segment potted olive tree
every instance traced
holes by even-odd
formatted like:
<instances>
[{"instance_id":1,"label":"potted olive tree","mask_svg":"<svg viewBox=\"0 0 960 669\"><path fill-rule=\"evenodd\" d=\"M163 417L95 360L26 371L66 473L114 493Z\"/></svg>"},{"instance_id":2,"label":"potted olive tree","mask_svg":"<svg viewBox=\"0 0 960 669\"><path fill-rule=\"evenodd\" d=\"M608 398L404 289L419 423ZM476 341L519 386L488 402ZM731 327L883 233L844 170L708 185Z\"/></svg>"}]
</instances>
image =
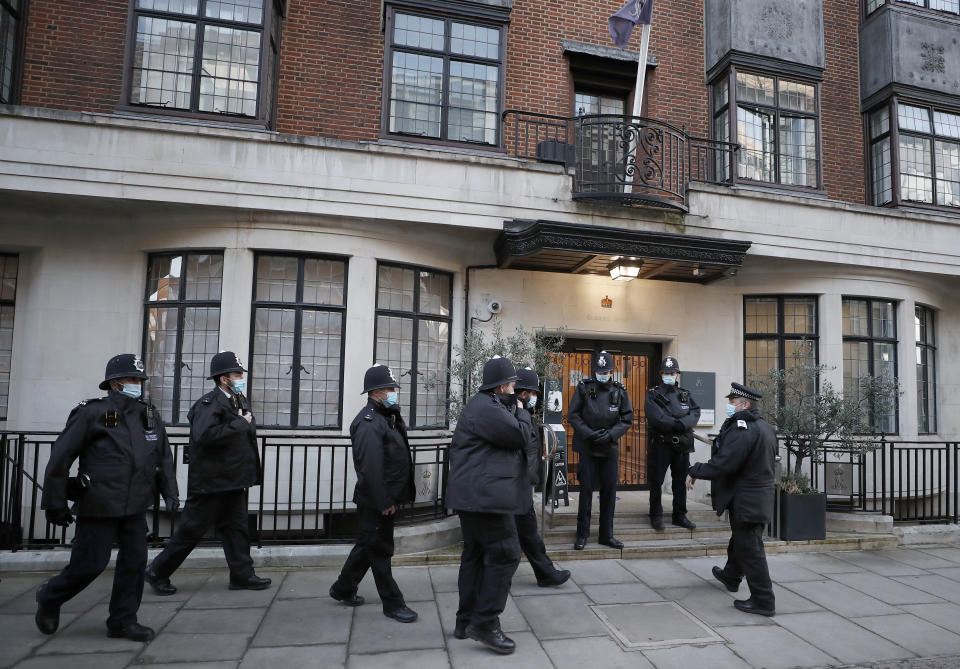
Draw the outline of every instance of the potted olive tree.
<instances>
[{"instance_id":1,"label":"potted olive tree","mask_svg":"<svg viewBox=\"0 0 960 669\"><path fill-rule=\"evenodd\" d=\"M824 462L827 448L832 452L857 454L873 450L878 446L875 417L886 415L892 411L899 389L897 380L887 375L861 377L857 386L839 391L823 377L828 367L814 363L809 343L804 343L797 347L785 370L772 370L764 377L753 382L764 390L761 413L776 428L782 447L789 453L788 466L782 473L780 484L780 538L784 540L824 539L826 534L826 493L811 487L809 476L803 472L808 459L811 467Z\"/></svg>"}]
</instances>

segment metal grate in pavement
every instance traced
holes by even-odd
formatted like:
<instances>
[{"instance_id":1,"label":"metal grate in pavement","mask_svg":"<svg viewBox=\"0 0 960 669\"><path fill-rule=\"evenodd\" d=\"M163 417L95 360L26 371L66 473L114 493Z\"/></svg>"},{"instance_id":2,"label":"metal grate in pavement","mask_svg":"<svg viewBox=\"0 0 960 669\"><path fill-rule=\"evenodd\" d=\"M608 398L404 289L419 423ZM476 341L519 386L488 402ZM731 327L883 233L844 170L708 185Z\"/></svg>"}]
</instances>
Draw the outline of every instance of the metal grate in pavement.
<instances>
[{"instance_id":1,"label":"metal grate in pavement","mask_svg":"<svg viewBox=\"0 0 960 669\"><path fill-rule=\"evenodd\" d=\"M721 643L725 640L703 622L675 602L653 602L647 603L605 605L591 605L594 612L609 629L622 647L626 650L638 650L668 647L685 644L698 644Z\"/></svg>"}]
</instances>

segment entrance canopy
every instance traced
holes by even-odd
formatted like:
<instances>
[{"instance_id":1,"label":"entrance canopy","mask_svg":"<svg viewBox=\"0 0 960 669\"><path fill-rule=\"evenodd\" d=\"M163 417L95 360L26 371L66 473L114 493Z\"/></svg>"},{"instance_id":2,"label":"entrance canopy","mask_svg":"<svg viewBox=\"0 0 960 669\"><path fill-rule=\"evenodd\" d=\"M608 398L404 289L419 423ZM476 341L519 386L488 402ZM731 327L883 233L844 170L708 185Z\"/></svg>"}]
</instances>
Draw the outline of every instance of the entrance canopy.
<instances>
[{"instance_id":1,"label":"entrance canopy","mask_svg":"<svg viewBox=\"0 0 960 669\"><path fill-rule=\"evenodd\" d=\"M498 266L502 268L581 274L609 275L612 267L622 263L641 266L637 278L702 283L708 283L727 276L734 276L752 242L540 220L515 219L504 223L504 229L495 242L495 250Z\"/></svg>"}]
</instances>

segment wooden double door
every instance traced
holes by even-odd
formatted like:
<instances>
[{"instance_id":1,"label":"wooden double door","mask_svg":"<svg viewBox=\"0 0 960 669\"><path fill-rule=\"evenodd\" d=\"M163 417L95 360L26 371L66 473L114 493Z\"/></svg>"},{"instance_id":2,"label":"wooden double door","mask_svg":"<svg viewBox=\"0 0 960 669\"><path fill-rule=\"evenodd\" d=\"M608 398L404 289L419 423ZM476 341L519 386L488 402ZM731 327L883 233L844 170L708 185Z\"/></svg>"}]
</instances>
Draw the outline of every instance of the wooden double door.
<instances>
[{"instance_id":1,"label":"wooden double door","mask_svg":"<svg viewBox=\"0 0 960 669\"><path fill-rule=\"evenodd\" d=\"M558 361L563 368L558 380L563 392L563 415L562 422L566 429L568 449L567 457L569 482L572 487L578 487L577 472L578 454L572 449L573 429L568 420L567 413L577 385L582 378L592 376L594 357L602 350L612 355L615 362L614 379L625 386L634 411L634 423L619 441L619 489L644 489L648 487L647 474L647 424L643 405L647 389L656 383L656 372L659 368L661 345L652 343L573 339L566 341L563 352Z\"/></svg>"}]
</instances>

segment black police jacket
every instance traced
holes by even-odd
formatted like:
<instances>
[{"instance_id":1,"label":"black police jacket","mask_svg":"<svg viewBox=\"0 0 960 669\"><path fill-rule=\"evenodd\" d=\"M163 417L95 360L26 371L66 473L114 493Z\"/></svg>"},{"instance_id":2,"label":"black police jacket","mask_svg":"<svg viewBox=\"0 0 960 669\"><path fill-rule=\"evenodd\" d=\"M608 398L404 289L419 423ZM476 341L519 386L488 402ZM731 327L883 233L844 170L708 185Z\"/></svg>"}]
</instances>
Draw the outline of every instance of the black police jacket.
<instances>
[{"instance_id":1,"label":"black police jacket","mask_svg":"<svg viewBox=\"0 0 960 669\"><path fill-rule=\"evenodd\" d=\"M712 504L718 516L731 507L736 521L751 523L768 523L772 518L774 502L775 465L778 443L774 428L762 418L756 410L751 408L737 413L723 423L719 435L714 441L711 459L705 463L696 463L689 468L689 476L711 480Z\"/></svg>"},{"instance_id":2,"label":"black police jacket","mask_svg":"<svg viewBox=\"0 0 960 669\"><path fill-rule=\"evenodd\" d=\"M188 495L215 493L247 488L262 483L262 472L256 437L256 420L249 422L240 414L247 405L237 395L230 398L218 387L196 401L187 416L190 423Z\"/></svg>"},{"instance_id":3,"label":"black police jacket","mask_svg":"<svg viewBox=\"0 0 960 669\"><path fill-rule=\"evenodd\" d=\"M68 507L67 489L69 474L73 462L79 458L79 473L89 477L88 487L79 495L75 510L78 517L122 517L144 512L154 501L158 487L164 498L178 498L174 463L164 426L156 409L139 399L133 399L111 390L107 396L83 401L72 410L62 432L54 443L45 472L41 505L43 509L62 509ZM152 425L148 426L147 407L153 411Z\"/></svg>"},{"instance_id":4,"label":"black police jacket","mask_svg":"<svg viewBox=\"0 0 960 669\"><path fill-rule=\"evenodd\" d=\"M532 504L525 449L530 440L531 423L529 413L514 406L510 410L491 393L482 391L473 396L464 408L458 420L449 451L449 477L446 488L446 507L458 511L481 512L516 515L528 512Z\"/></svg>"},{"instance_id":5,"label":"black police jacket","mask_svg":"<svg viewBox=\"0 0 960 669\"><path fill-rule=\"evenodd\" d=\"M602 384L591 378L586 378L579 383L570 402L567 418L574 430L573 447L577 452L588 452L598 457L606 457L616 454L619 439L630 427L634 420L634 414L627 391L622 385L614 381ZM590 437L602 429L606 429L611 437L607 442L594 441Z\"/></svg>"},{"instance_id":6,"label":"black police jacket","mask_svg":"<svg viewBox=\"0 0 960 669\"><path fill-rule=\"evenodd\" d=\"M530 410L526 409L518 410L528 414L530 418L530 425L528 429L524 423L524 428L526 432L526 439L525 452L529 482L532 486L538 484L540 480L540 474L542 446L541 427L539 422Z\"/></svg>"},{"instance_id":7,"label":"black police jacket","mask_svg":"<svg viewBox=\"0 0 960 669\"><path fill-rule=\"evenodd\" d=\"M405 424L398 408L387 408L369 399L367 406L361 410L350 425L353 458L357 476L353 498L355 504L374 508L381 511L400 503L414 501L413 463Z\"/></svg>"},{"instance_id":8,"label":"black police jacket","mask_svg":"<svg viewBox=\"0 0 960 669\"><path fill-rule=\"evenodd\" d=\"M646 391L645 410L646 419L651 431L651 439L654 444L662 443L685 452L694 452L694 447L692 431L700 420L701 409L687 390L682 387L660 384Z\"/></svg>"}]
</instances>

